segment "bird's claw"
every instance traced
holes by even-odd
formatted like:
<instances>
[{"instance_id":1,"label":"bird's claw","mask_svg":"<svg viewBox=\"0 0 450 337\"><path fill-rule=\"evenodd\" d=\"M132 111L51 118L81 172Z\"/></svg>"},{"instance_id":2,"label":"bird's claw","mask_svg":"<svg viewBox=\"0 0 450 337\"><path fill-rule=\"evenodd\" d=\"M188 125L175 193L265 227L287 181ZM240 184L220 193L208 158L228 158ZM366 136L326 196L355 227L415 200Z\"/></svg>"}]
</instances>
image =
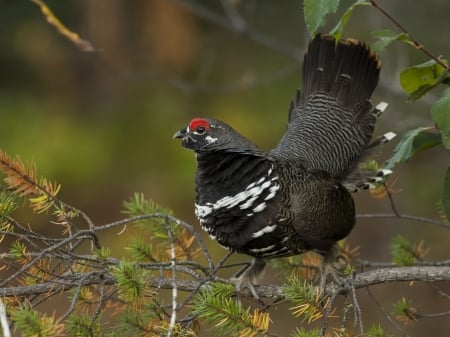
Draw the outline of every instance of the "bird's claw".
<instances>
[{"instance_id":1,"label":"bird's claw","mask_svg":"<svg viewBox=\"0 0 450 337\"><path fill-rule=\"evenodd\" d=\"M323 262L320 268L319 288L321 292L325 292L326 288L326 281L329 276L331 277L332 281L338 285L343 284L345 279L344 274L345 269L351 264L346 257L338 253L336 245L328 253L324 258Z\"/></svg>"},{"instance_id":2,"label":"bird's claw","mask_svg":"<svg viewBox=\"0 0 450 337\"><path fill-rule=\"evenodd\" d=\"M251 294L255 299L259 299L259 296L258 296L255 288L251 278L247 277L245 273L238 277L234 277L230 278L230 282L231 282L235 285L237 293L244 289L247 288Z\"/></svg>"},{"instance_id":3,"label":"bird's claw","mask_svg":"<svg viewBox=\"0 0 450 337\"><path fill-rule=\"evenodd\" d=\"M259 297L254 286L258 283L256 282L258 278L261 274L264 269L265 265L264 259L254 258L249 266L238 272L235 277L231 277L230 281L235 284L237 292L239 292L243 289L247 288L251 294L255 299L259 299Z\"/></svg>"}]
</instances>

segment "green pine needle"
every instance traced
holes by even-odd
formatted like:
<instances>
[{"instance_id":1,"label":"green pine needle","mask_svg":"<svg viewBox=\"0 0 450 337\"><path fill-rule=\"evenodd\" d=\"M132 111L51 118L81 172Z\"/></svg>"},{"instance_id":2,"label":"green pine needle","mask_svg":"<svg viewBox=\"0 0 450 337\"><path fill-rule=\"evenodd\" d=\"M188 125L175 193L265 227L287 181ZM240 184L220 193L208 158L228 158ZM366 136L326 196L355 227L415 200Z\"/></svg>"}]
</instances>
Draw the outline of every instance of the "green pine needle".
<instances>
[{"instance_id":1,"label":"green pine needle","mask_svg":"<svg viewBox=\"0 0 450 337\"><path fill-rule=\"evenodd\" d=\"M111 253L111 249L108 247L106 247L102 246L101 248L95 251L94 250L94 255L100 260L106 260L109 256L110 258Z\"/></svg>"},{"instance_id":2,"label":"green pine needle","mask_svg":"<svg viewBox=\"0 0 450 337\"><path fill-rule=\"evenodd\" d=\"M22 259L26 258L27 252L27 250L26 245L19 241L14 241L11 243L11 247L9 252L14 258L19 260Z\"/></svg>"},{"instance_id":3,"label":"green pine needle","mask_svg":"<svg viewBox=\"0 0 450 337\"><path fill-rule=\"evenodd\" d=\"M127 303L140 303L143 298L147 295L147 290L149 282L147 278L149 272L140 268L133 262L121 261L119 265L112 267L111 272L115 277L117 281L116 284L118 289L118 293L120 298Z\"/></svg>"},{"instance_id":4,"label":"green pine needle","mask_svg":"<svg viewBox=\"0 0 450 337\"><path fill-rule=\"evenodd\" d=\"M18 197L4 191L3 191L1 192L0 193L0 217L5 216L7 216L14 211L18 207L17 203L17 199Z\"/></svg>"},{"instance_id":5,"label":"green pine needle","mask_svg":"<svg viewBox=\"0 0 450 337\"><path fill-rule=\"evenodd\" d=\"M173 237L177 237L181 234L182 228L165 218L164 215L172 216L172 211L162 207L153 201L144 197L143 193L135 193L129 201L124 201L123 204L124 209L123 213L127 214L132 217L137 216L155 214L163 215L162 217L157 217L146 219L136 221L140 228L148 232L152 238L159 239L166 242L169 240L168 227L169 225Z\"/></svg>"},{"instance_id":6,"label":"green pine needle","mask_svg":"<svg viewBox=\"0 0 450 337\"><path fill-rule=\"evenodd\" d=\"M59 336L61 332L61 326L55 323L54 318L38 312L34 310L27 304L26 304L19 307L18 309L11 312L11 317L15 324L16 328L20 331L22 336L26 337L45 336L51 337L54 336Z\"/></svg>"},{"instance_id":7,"label":"green pine needle","mask_svg":"<svg viewBox=\"0 0 450 337\"><path fill-rule=\"evenodd\" d=\"M123 213L128 214L131 216L135 216L147 214L157 213L161 213L169 215L172 215L172 212L168 209L163 208L156 203L152 200L145 198L143 193L134 193L132 197L131 197L129 201L124 201L123 204L124 209Z\"/></svg>"},{"instance_id":8,"label":"green pine needle","mask_svg":"<svg viewBox=\"0 0 450 337\"><path fill-rule=\"evenodd\" d=\"M152 262L161 261L162 257L162 251L154 248L153 245L148 243L144 238L140 237L133 237L130 243L126 249L131 253L131 257L133 261L140 262Z\"/></svg>"},{"instance_id":9,"label":"green pine needle","mask_svg":"<svg viewBox=\"0 0 450 337\"><path fill-rule=\"evenodd\" d=\"M93 320L91 315L85 314L72 314L66 322L66 329L70 336L79 337L83 337L102 336L101 330L102 331L101 327L99 323L99 319Z\"/></svg>"},{"instance_id":10,"label":"green pine needle","mask_svg":"<svg viewBox=\"0 0 450 337\"><path fill-rule=\"evenodd\" d=\"M393 313L396 319L400 321L406 325L410 325L414 324L417 319L417 310L413 305L412 301L406 298L402 298L402 299L398 301L393 304Z\"/></svg>"},{"instance_id":11,"label":"green pine needle","mask_svg":"<svg viewBox=\"0 0 450 337\"><path fill-rule=\"evenodd\" d=\"M295 332L290 336L295 337L316 337L320 335L320 333L319 329L317 329L307 330L302 327L303 328L296 328Z\"/></svg>"},{"instance_id":12,"label":"green pine needle","mask_svg":"<svg viewBox=\"0 0 450 337\"><path fill-rule=\"evenodd\" d=\"M249 308L243 309L241 302L235 300L232 296L235 291L233 286L216 283L211 286L208 290L201 291L195 300L193 310L197 315L215 328L214 336L239 336L243 337L258 336L263 336L267 334L270 321L269 315L256 309L251 312Z\"/></svg>"},{"instance_id":13,"label":"green pine needle","mask_svg":"<svg viewBox=\"0 0 450 337\"><path fill-rule=\"evenodd\" d=\"M369 337L391 337L391 335L387 334L380 325L372 325L368 330L366 333L366 336Z\"/></svg>"},{"instance_id":14,"label":"green pine needle","mask_svg":"<svg viewBox=\"0 0 450 337\"><path fill-rule=\"evenodd\" d=\"M401 235L397 235L392 241L390 247L391 254L393 258L394 263L400 266L411 266L415 264L416 260L414 253L414 247L412 242L407 238Z\"/></svg>"},{"instance_id":15,"label":"green pine needle","mask_svg":"<svg viewBox=\"0 0 450 337\"><path fill-rule=\"evenodd\" d=\"M287 300L291 301L295 305L290 309L296 317L302 316L304 321L311 322L322 317L328 301L320 295L317 288L313 286L311 282L299 279L298 277L293 277L283 288L283 293Z\"/></svg>"}]
</instances>

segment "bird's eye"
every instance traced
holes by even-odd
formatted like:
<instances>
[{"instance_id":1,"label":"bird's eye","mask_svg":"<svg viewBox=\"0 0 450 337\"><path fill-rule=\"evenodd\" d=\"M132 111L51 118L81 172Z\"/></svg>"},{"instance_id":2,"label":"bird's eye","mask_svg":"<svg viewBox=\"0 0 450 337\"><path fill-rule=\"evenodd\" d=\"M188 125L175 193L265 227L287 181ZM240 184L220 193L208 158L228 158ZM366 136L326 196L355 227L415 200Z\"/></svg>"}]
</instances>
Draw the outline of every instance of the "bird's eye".
<instances>
[{"instance_id":1,"label":"bird's eye","mask_svg":"<svg viewBox=\"0 0 450 337\"><path fill-rule=\"evenodd\" d=\"M205 133L206 132L206 128L202 126L200 126L195 129L195 133L200 134L200 135Z\"/></svg>"}]
</instances>

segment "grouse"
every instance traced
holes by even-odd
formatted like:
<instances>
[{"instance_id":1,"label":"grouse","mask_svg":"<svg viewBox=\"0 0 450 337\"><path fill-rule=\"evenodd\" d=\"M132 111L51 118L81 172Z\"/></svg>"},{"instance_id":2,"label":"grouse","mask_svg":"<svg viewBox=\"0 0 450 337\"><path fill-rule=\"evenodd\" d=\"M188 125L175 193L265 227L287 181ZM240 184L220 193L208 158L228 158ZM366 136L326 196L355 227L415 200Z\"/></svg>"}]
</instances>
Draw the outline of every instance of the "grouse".
<instances>
[{"instance_id":1,"label":"grouse","mask_svg":"<svg viewBox=\"0 0 450 337\"><path fill-rule=\"evenodd\" d=\"M250 267L235 280L237 287L247 286L256 298L253 285L264 267L266 259L296 255L312 250L322 255L331 264L336 256L336 242L346 237L355 225L355 206L350 192L369 187L373 182L381 181L389 170L381 170L368 174L359 170L358 163L371 149L393 138L396 134L389 132L370 143L376 120L388 104L383 102L372 108L370 98L378 83L381 64L377 54L364 43L350 38L336 41L331 35L318 34L312 40L304 57L302 72L302 88L290 104L287 128L283 137L275 149L266 153L223 122L208 118L193 118L188 126L175 133L174 138L181 138L183 147L195 151L197 160L195 213L203 229L222 246L236 252L249 255L254 258Z\"/></svg>"}]
</instances>

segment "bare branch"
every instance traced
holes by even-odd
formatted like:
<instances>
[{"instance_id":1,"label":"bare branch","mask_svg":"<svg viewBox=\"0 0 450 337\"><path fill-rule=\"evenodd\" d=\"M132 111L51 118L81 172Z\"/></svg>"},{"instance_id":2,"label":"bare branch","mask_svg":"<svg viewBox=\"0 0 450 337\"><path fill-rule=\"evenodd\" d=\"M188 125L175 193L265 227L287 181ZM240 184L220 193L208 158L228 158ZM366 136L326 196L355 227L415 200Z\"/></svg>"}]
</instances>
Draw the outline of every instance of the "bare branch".
<instances>
[{"instance_id":1,"label":"bare branch","mask_svg":"<svg viewBox=\"0 0 450 337\"><path fill-rule=\"evenodd\" d=\"M258 31L246 25L238 27L228 18L222 15L210 10L203 6L193 1L181 0L172 0L202 19L216 25L242 35L259 44L269 48L278 52L281 54L291 57L300 61L300 57L303 53L303 51L289 45L283 44L278 39Z\"/></svg>"},{"instance_id":2,"label":"bare branch","mask_svg":"<svg viewBox=\"0 0 450 337\"><path fill-rule=\"evenodd\" d=\"M0 297L0 319L3 335L5 337L11 337L11 332L10 332L8 320L6 311L6 307L2 299Z\"/></svg>"},{"instance_id":3,"label":"bare branch","mask_svg":"<svg viewBox=\"0 0 450 337\"><path fill-rule=\"evenodd\" d=\"M173 335L173 331L176 323L178 306L178 290L177 285L176 262L177 264L175 250L174 239L172 231L170 227L170 224L166 217L164 222L167 230L170 243L170 256L171 262L170 266L172 273L172 308L169 329L168 327L167 337L171 337Z\"/></svg>"},{"instance_id":4,"label":"bare branch","mask_svg":"<svg viewBox=\"0 0 450 337\"><path fill-rule=\"evenodd\" d=\"M425 282L446 281L450 281L450 267L442 267L426 266L414 267L399 267L378 269L356 274L353 281L339 286L333 283L327 286L326 291L329 293L345 293L351 291L352 287L352 282L355 289L365 288L379 284L395 282L403 282L420 281ZM115 284L115 278L107 272L97 272L83 273L75 273L67 278L66 284L57 284L50 282L27 286L20 286L0 288L0 296L4 296L8 297L15 296L19 297L50 292L57 293L81 286L100 284L111 285ZM255 288L256 292L259 297L272 298L283 298L282 287L271 285L260 285ZM210 281L204 282L204 285L199 285L201 281L195 280L191 281L176 279L176 285L179 290L190 292L206 286ZM151 286L163 289L172 289L173 285L173 278L157 278L152 281ZM243 290L244 295L251 296L250 292Z\"/></svg>"},{"instance_id":5,"label":"bare branch","mask_svg":"<svg viewBox=\"0 0 450 337\"><path fill-rule=\"evenodd\" d=\"M359 218L397 218L405 220L409 220L417 222L426 223L436 225L445 229L450 229L450 227L445 223L441 221L428 218L411 215L406 214L384 213L378 213L376 214L357 214L356 217Z\"/></svg>"},{"instance_id":6,"label":"bare branch","mask_svg":"<svg viewBox=\"0 0 450 337\"><path fill-rule=\"evenodd\" d=\"M221 0L222 5L228 17L235 28L235 29L239 31L244 30L247 25L244 19L240 16L238 12L233 5L230 0Z\"/></svg>"}]
</instances>

